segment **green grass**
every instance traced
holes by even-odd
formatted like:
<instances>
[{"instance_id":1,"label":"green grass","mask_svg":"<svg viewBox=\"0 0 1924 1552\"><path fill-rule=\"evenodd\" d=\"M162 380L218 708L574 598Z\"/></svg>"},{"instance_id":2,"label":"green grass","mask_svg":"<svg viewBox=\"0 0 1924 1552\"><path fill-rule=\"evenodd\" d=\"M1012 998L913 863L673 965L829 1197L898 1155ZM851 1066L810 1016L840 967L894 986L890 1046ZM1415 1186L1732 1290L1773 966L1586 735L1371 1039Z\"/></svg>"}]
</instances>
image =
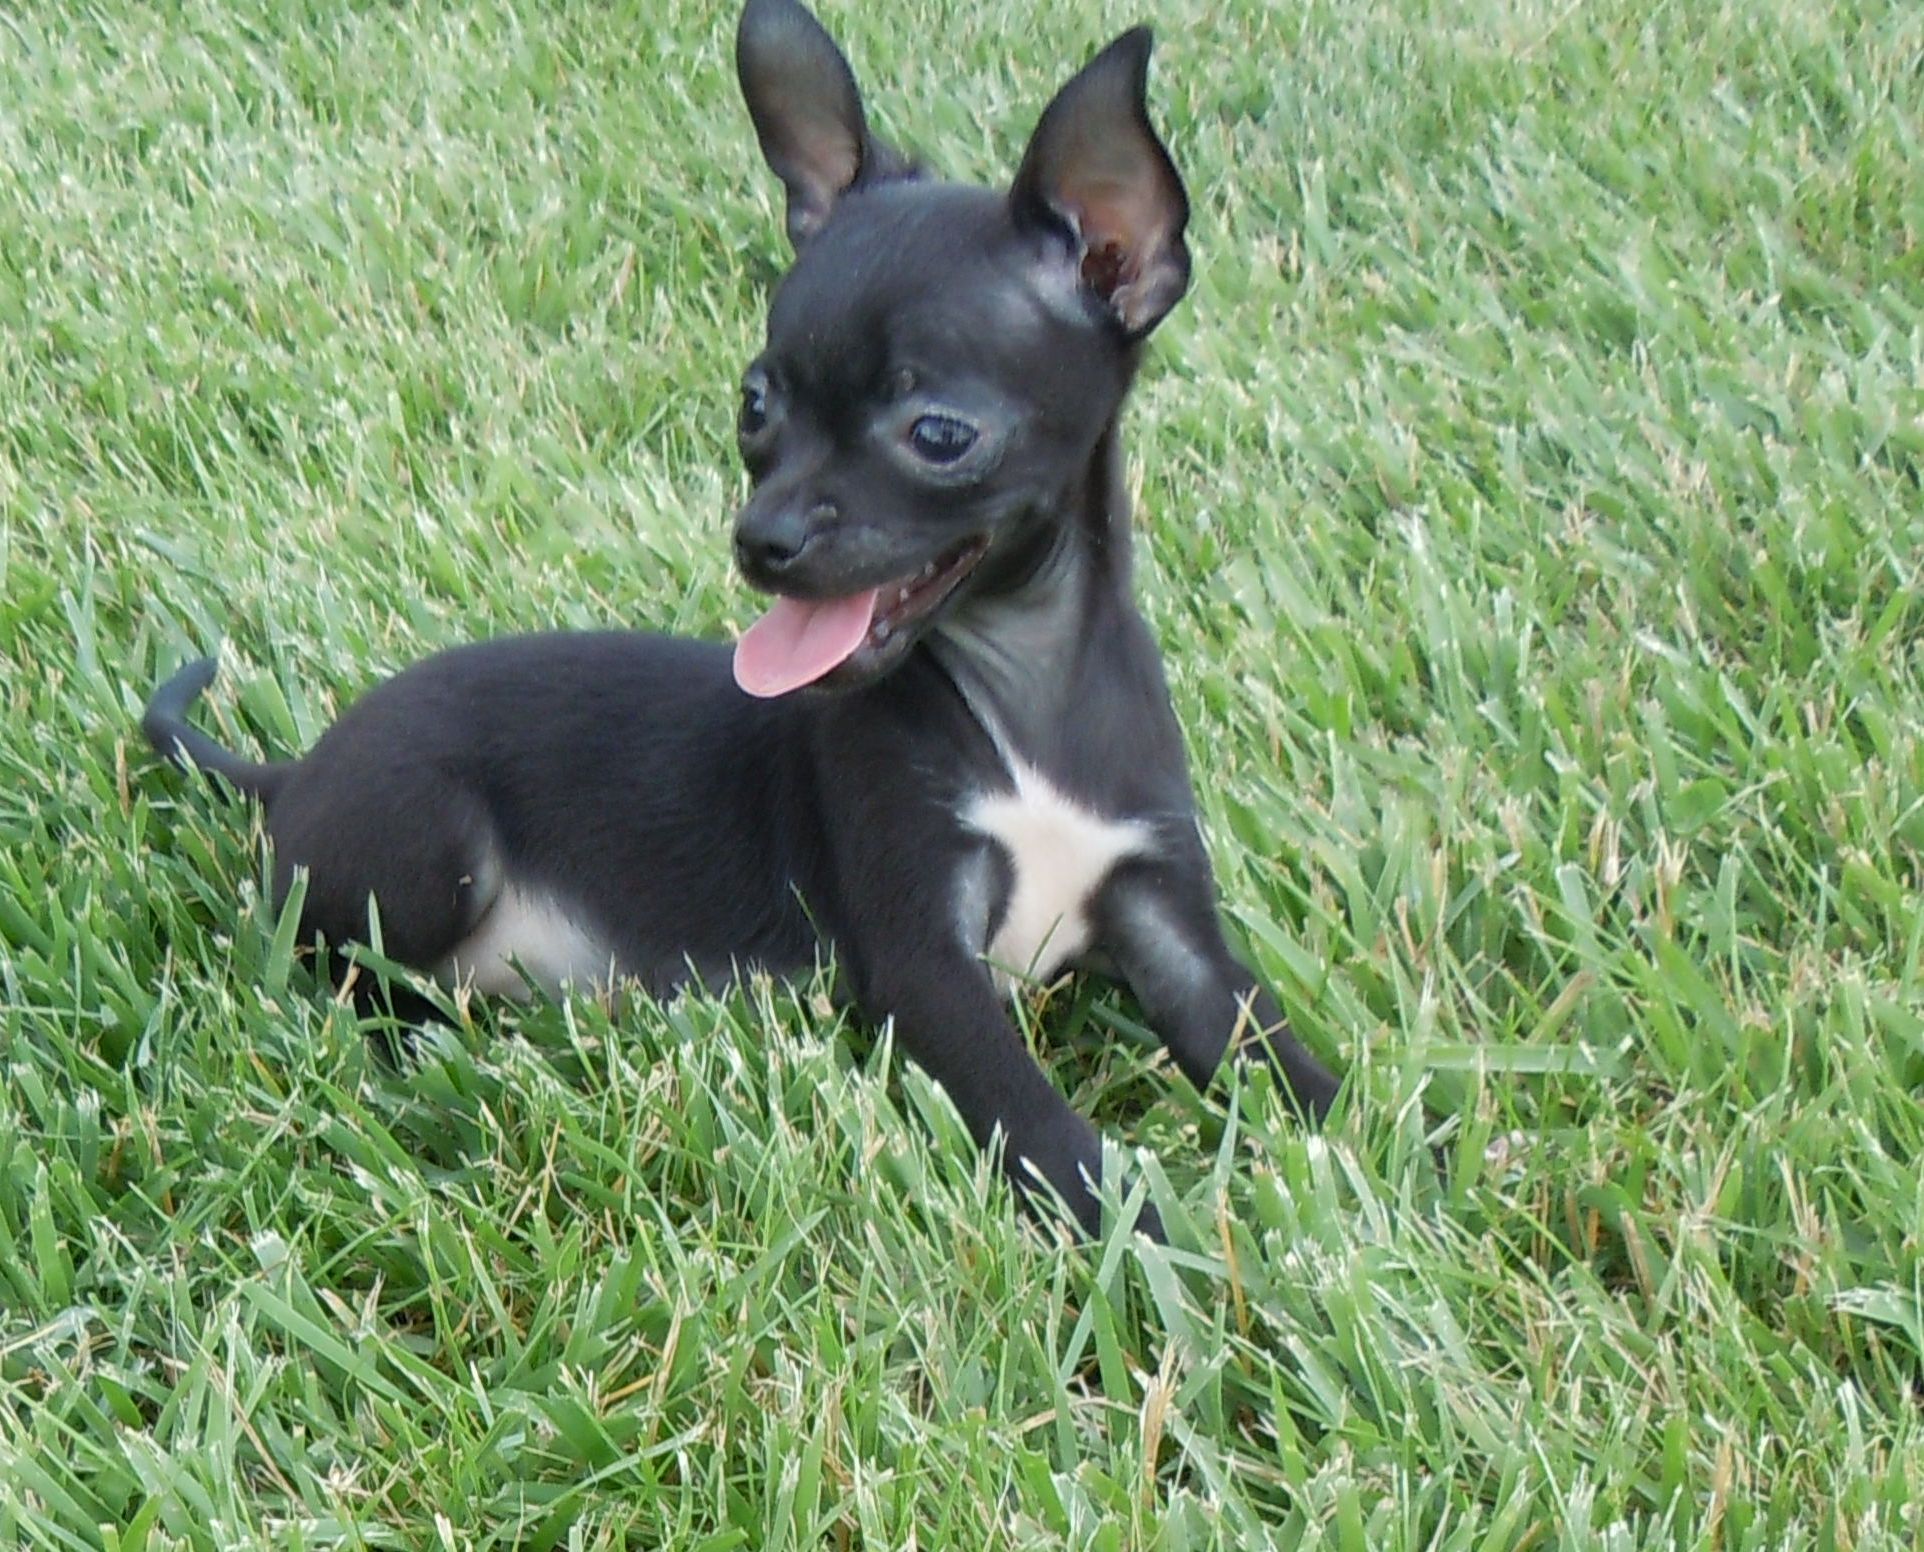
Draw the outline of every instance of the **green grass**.
<instances>
[{"instance_id":1,"label":"green grass","mask_svg":"<svg viewBox=\"0 0 1924 1552\"><path fill-rule=\"evenodd\" d=\"M617 622L722 635L751 608L727 567L733 389L784 248L726 59L732 19L695 4L101 4L12 7L0 32L0 1545L39 1548L277 1547L1713 1549L1913 1547L1924 1497L1924 888L1924 11L1911 0L1159 0L1154 102L1191 184L1198 281L1156 346L1132 416L1145 606L1168 654L1230 917L1316 1049L1354 1072L1351 1105L1324 1140L1299 1134L1266 1088L1200 1097L1136 1038L1128 1005L1106 989L1058 990L1031 1010L1057 1080L1143 1158L1174 1245L1066 1248L1018 1212L929 1082L834 1014L818 986L477 1011L401 1074L289 956L262 904L259 823L154 766L131 731L147 689L182 656L224 638L230 662L207 716L247 748L297 749L371 679L440 645L510 630ZM881 122L960 175L1003 174L1067 66L1141 12L1107 4L870 6L831 5ZM1457 1168L1441 1185L1423 1147L1427 1107Z\"/></svg>"}]
</instances>

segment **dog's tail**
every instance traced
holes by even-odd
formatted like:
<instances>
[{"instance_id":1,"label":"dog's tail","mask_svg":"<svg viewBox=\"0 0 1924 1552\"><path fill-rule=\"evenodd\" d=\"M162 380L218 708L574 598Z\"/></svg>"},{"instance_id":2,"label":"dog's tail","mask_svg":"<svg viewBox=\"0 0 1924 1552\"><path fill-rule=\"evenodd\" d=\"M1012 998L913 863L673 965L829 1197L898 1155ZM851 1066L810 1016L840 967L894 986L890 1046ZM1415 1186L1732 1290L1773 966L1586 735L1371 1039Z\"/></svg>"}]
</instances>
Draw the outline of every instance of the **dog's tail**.
<instances>
[{"instance_id":1,"label":"dog's tail","mask_svg":"<svg viewBox=\"0 0 1924 1552\"><path fill-rule=\"evenodd\" d=\"M197 769L214 774L243 794L264 799L273 795L287 769L286 765L250 761L220 746L185 720L188 709L214 679L218 661L212 656L194 660L182 667L153 694L141 721L142 731L157 753L184 770Z\"/></svg>"}]
</instances>

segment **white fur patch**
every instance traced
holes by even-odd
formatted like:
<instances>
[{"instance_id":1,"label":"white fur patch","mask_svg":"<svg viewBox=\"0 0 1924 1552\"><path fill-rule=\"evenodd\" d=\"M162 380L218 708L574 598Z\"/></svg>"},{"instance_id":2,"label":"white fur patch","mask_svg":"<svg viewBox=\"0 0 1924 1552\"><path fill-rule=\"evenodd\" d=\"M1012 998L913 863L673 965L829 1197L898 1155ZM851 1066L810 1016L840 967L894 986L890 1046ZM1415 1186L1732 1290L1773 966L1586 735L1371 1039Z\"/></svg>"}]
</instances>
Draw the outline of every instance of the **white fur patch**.
<instances>
[{"instance_id":1,"label":"white fur patch","mask_svg":"<svg viewBox=\"0 0 1924 1552\"><path fill-rule=\"evenodd\" d=\"M468 985L487 996L525 997L530 982L552 995L568 982L586 983L613 979L613 955L583 923L571 917L552 896L527 892L511 884L505 886L473 932L437 970L437 980Z\"/></svg>"},{"instance_id":2,"label":"white fur patch","mask_svg":"<svg viewBox=\"0 0 1924 1552\"><path fill-rule=\"evenodd\" d=\"M1149 849L1152 831L1144 822L1110 820L1074 802L1029 765L1010 760L1014 791L980 793L971 800L963 816L970 827L1000 843L1009 857L1014 881L1006 912L986 950L999 979L1009 985L1018 974L1045 979L1090 947L1089 903L1118 862Z\"/></svg>"}]
</instances>

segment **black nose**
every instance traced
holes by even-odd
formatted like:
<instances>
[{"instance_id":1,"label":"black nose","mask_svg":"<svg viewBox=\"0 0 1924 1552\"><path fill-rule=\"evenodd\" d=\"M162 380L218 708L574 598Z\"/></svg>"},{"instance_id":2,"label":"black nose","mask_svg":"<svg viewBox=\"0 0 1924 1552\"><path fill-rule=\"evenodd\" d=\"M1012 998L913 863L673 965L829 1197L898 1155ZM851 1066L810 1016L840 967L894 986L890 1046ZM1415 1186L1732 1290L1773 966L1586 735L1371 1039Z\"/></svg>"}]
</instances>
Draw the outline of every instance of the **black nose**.
<instances>
[{"instance_id":1,"label":"black nose","mask_svg":"<svg viewBox=\"0 0 1924 1552\"><path fill-rule=\"evenodd\" d=\"M737 524L734 542L738 565L751 576L777 577L796 564L821 532L835 520L836 510L832 503L822 502L805 509L789 503L770 510L744 514Z\"/></svg>"}]
</instances>

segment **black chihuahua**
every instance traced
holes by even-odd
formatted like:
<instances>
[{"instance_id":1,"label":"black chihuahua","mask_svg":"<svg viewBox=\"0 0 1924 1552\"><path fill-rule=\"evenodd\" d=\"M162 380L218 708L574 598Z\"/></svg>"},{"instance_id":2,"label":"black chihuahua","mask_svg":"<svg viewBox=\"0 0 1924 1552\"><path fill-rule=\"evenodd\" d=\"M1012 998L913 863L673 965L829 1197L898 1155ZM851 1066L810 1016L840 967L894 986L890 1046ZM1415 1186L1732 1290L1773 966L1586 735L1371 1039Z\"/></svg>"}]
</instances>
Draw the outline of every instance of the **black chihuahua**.
<instances>
[{"instance_id":1,"label":"black chihuahua","mask_svg":"<svg viewBox=\"0 0 1924 1552\"><path fill-rule=\"evenodd\" d=\"M301 931L341 944L366 935L372 896L389 955L444 980L504 994L618 973L660 991L753 966L793 974L830 944L856 1002L942 1084L982 1145L1000 1132L1011 1177L1053 1187L1086 1231L1098 1230L1099 1139L1033 1061L1004 1004L1011 978L1097 965L1125 979L1184 1072L1205 1086L1239 1031L1273 1066L1299 1112L1320 1119L1338 1084L1289 1034L1277 1005L1227 949L1158 650L1131 600L1131 533L1117 421L1145 338L1187 290L1186 192L1144 109L1149 32L1128 31L1096 56L1048 105L1007 192L929 181L870 133L849 64L797 0L749 0L736 37L739 77L766 160L784 186L796 261L773 294L765 350L745 375L737 430L754 489L734 528L739 570L774 602L734 647L631 633L553 634L467 646L429 659L368 693L299 761L253 764L219 747L184 721L213 661L188 665L156 694L142 724L154 747L266 801L279 899L308 870Z\"/></svg>"}]
</instances>

